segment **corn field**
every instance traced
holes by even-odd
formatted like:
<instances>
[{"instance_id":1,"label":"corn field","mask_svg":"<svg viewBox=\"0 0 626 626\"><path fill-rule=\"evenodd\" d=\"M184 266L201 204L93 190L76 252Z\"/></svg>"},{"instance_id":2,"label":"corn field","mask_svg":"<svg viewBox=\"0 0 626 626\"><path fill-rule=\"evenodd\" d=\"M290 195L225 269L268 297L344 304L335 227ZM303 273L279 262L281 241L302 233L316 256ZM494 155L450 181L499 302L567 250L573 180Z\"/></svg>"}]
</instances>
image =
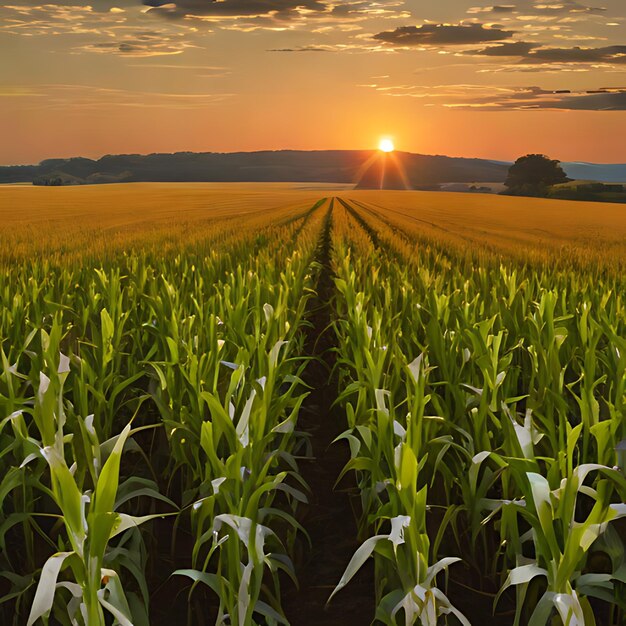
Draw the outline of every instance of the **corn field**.
<instances>
[{"instance_id":1,"label":"corn field","mask_svg":"<svg viewBox=\"0 0 626 626\"><path fill-rule=\"evenodd\" d=\"M99 190L2 190L0 205L0 315L0 620L1 624L82 626L171 624L266 625L314 623L284 607L307 591L298 587L301 570L321 565L305 565L317 539L307 523L316 509L315 476L320 436L304 424L331 419L318 403L319 382L309 374L315 362L323 362L340 459L333 478L337 497L349 500L354 515L331 519L326 534L351 537L350 554L334 578L316 581L330 609L350 597L357 576L370 569L373 605L365 623L426 626L488 623L521 626L620 626L626 622L626 218L610 207L526 199L484 199L448 194L346 192L333 196L314 190L212 191L192 186L147 185ZM26 208L22 218L13 216L17 205Z\"/></svg>"}]
</instances>

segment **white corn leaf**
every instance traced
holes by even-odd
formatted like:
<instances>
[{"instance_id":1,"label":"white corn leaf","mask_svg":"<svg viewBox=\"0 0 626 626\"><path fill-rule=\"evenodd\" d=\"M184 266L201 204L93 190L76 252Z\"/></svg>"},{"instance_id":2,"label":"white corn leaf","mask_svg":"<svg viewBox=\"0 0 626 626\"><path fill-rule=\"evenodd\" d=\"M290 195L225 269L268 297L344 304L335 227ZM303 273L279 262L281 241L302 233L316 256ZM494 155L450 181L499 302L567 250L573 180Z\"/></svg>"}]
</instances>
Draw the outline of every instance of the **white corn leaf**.
<instances>
[{"instance_id":1,"label":"white corn leaf","mask_svg":"<svg viewBox=\"0 0 626 626\"><path fill-rule=\"evenodd\" d=\"M407 365L415 382L418 382L420 377L423 373L422 360L423 362L424 353L419 354L412 362Z\"/></svg>"},{"instance_id":2,"label":"white corn leaf","mask_svg":"<svg viewBox=\"0 0 626 626\"><path fill-rule=\"evenodd\" d=\"M394 420L393 425L394 434L404 440L406 436L406 431L404 427L396 420Z\"/></svg>"},{"instance_id":3,"label":"white corn leaf","mask_svg":"<svg viewBox=\"0 0 626 626\"><path fill-rule=\"evenodd\" d=\"M283 340L281 341L277 341L272 348L269 355L269 364L272 369L276 367L278 360L279 353L282 346L286 345L289 343Z\"/></svg>"},{"instance_id":4,"label":"white corn leaf","mask_svg":"<svg viewBox=\"0 0 626 626\"><path fill-rule=\"evenodd\" d=\"M411 516L401 515L391 519L391 531L388 538L392 543L394 547L394 553L398 546L404 543L404 529L409 527L411 520Z\"/></svg>"},{"instance_id":5,"label":"white corn leaf","mask_svg":"<svg viewBox=\"0 0 626 626\"><path fill-rule=\"evenodd\" d=\"M517 585L527 583L535 577L540 575L547 576L547 571L533 562L532 564L523 565L512 569L509 573L508 580L510 585Z\"/></svg>"},{"instance_id":6,"label":"white corn leaf","mask_svg":"<svg viewBox=\"0 0 626 626\"><path fill-rule=\"evenodd\" d=\"M452 564L461 561L462 559L455 557L446 557L441 559L436 563L428 567L426 577L424 584L431 585L436 576L443 570L448 568Z\"/></svg>"},{"instance_id":7,"label":"white corn leaf","mask_svg":"<svg viewBox=\"0 0 626 626\"><path fill-rule=\"evenodd\" d=\"M58 374L64 374L70 372L70 358L63 354L64 353L59 353L59 366L57 370Z\"/></svg>"},{"instance_id":8,"label":"white corn leaf","mask_svg":"<svg viewBox=\"0 0 626 626\"><path fill-rule=\"evenodd\" d=\"M238 616L238 622L239 626L246 626L249 622L247 618L247 614L250 606L250 601L251 599L249 591L250 581L254 565L253 561L251 559L244 568L242 574L237 598Z\"/></svg>"},{"instance_id":9,"label":"white corn leaf","mask_svg":"<svg viewBox=\"0 0 626 626\"><path fill-rule=\"evenodd\" d=\"M494 601L494 607L498 604L499 599L506 589L512 585L524 585L530 582L535 576L547 576L547 571L544 569L538 566L536 562L532 562L515 568L510 571L505 582L500 589L497 594Z\"/></svg>"},{"instance_id":10,"label":"white corn leaf","mask_svg":"<svg viewBox=\"0 0 626 626\"><path fill-rule=\"evenodd\" d=\"M52 607L55 593L58 575L66 558L75 553L73 552L61 552L53 555L47 560L42 569L39 581L27 623L27 626L31 626L40 618L48 615Z\"/></svg>"},{"instance_id":11,"label":"white corn leaf","mask_svg":"<svg viewBox=\"0 0 626 626\"><path fill-rule=\"evenodd\" d=\"M213 479L211 482L212 489L214 494L218 494L221 486L223 482L224 482L228 479L225 477L218 477L220 478Z\"/></svg>"},{"instance_id":12,"label":"white corn leaf","mask_svg":"<svg viewBox=\"0 0 626 626\"><path fill-rule=\"evenodd\" d=\"M376 407L378 411L382 412L384 415L388 416L389 412L387 408L385 398L390 395L389 391L382 389L375 389L375 395Z\"/></svg>"},{"instance_id":13,"label":"white corn leaf","mask_svg":"<svg viewBox=\"0 0 626 626\"><path fill-rule=\"evenodd\" d=\"M584 574L576 578L576 587L579 591L581 587L589 587L594 586L603 587L607 589L613 589L613 584L612 582L613 576L610 574L590 573L588 574Z\"/></svg>"},{"instance_id":14,"label":"white corn leaf","mask_svg":"<svg viewBox=\"0 0 626 626\"><path fill-rule=\"evenodd\" d=\"M128 620L128 624L132 625L132 615L122 585L121 581L118 575L114 570L102 568L101 573L102 578L108 579L104 589L99 590L105 596L105 600L109 606L102 603L102 599L99 597L100 603L116 617L122 626L126 626L126 624L121 618Z\"/></svg>"},{"instance_id":15,"label":"white corn leaf","mask_svg":"<svg viewBox=\"0 0 626 626\"><path fill-rule=\"evenodd\" d=\"M251 538L253 524L255 529L255 533L254 537L255 543L255 549L254 560L258 563L263 562L264 554L263 550L266 537L274 534L270 529L265 526L259 524L255 524L251 519L244 517L228 514L222 514L215 517L213 527L213 532L219 532L224 523L235 530L241 542L249 549L252 545Z\"/></svg>"},{"instance_id":16,"label":"white corn leaf","mask_svg":"<svg viewBox=\"0 0 626 626\"><path fill-rule=\"evenodd\" d=\"M119 626L134 626L132 620L129 616L124 614L124 612L109 601L110 600L105 599L105 591L106 590L102 589L97 592L98 599L103 608L104 608L113 615L119 624Z\"/></svg>"},{"instance_id":17,"label":"white corn leaf","mask_svg":"<svg viewBox=\"0 0 626 626\"><path fill-rule=\"evenodd\" d=\"M454 607L446 596L437 588L433 588L432 592L437 600L437 605L440 614L446 615L452 613L459 621L464 626L471 626L469 621L459 610Z\"/></svg>"},{"instance_id":18,"label":"white corn leaf","mask_svg":"<svg viewBox=\"0 0 626 626\"><path fill-rule=\"evenodd\" d=\"M554 532L553 525L554 513L551 498L551 493L549 484L546 478L539 474L532 472L528 472L527 475L529 481L536 510L543 532L547 535L553 536Z\"/></svg>"},{"instance_id":19,"label":"white corn leaf","mask_svg":"<svg viewBox=\"0 0 626 626\"><path fill-rule=\"evenodd\" d=\"M249 421L253 403L256 396L256 390L252 389L251 393L245 405L236 427L236 433L243 447L247 447L249 444Z\"/></svg>"},{"instance_id":20,"label":"white corn leaf","mask_svg":"<svg viewBox=\"0 0 626 626\"><path fill-rule=\"evenodd\" d=\"M553 601L556 608L563 622L567 626L585 626L585 622L583 610L575 590L570 593L572 594L562 593L555 594Z\"/></svg>"},{"instance_id":21,"label":"white corn leaf","mask_svg":"<svg viewBox=\"0 0 626 626\"><path fill-rule=\"evenodd\" d=\"M339 582L329 597L328 603L338 591L345 587L371 555L373 552L378 541L388 539L389 535L377 535L368 539L356 550Z\"/></svg>"},{"instance_id":22,"label":"white corn leaf","mask_svg":"<svg viewBox=\"0 0 626 626\"><path fill-rule=\"evenodd\" d=\"M146 522L154 519L165 518L165 517L178 514L178 512L174 512L170 513L165 513L153 514L142 516L133 516L126 514L117 514L118 518L118 521L114 527L110 537L112 538L131 528L137 527Z\"/></svg>"}]
</instances>

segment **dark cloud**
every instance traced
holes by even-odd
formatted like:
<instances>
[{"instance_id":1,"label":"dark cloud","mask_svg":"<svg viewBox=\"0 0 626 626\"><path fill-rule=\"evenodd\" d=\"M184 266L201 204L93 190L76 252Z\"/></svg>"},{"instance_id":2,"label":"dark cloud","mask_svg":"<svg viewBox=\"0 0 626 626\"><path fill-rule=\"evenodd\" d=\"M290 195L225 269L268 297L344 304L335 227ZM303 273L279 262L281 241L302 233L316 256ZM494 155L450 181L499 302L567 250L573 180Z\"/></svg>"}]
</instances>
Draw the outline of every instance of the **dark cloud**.
<instances>
[{"instance_id":1,"label":"dark cloud","mask_svg":"<svg viewBox=\"0 0 626 626\"><path fill-rule=\"evenodd\" d=\"M303 46L305 47L293 48L289 48L269 49L268 52L284 52L288 53L293 52L327 52L331 51L327 48L312 46Z\"/></svg>"},{"instance_id":2,"label":"dark cloud","mask_svg":"<svg viewBox=\"0 0 626 626\"><path fill-rule=\"evenodd\" d=\"M541 47L541 44L534 44L523 42L513 42L489 47L475 51L469 51L468 54L484 56L513 57L520 57L520 62L524 64L611 64L626 64L626 45L620 45L592 48L575 47L569 48Z\"/></svg>"},{"instance_id":3,"label":"dark cloud","mask_svg":"<svg viewBox=\"0 0 626 626\"><path fill-rule=\"evenodd\" d=\"M473 14L480 13L499 14L503 14L512 13L516 11L517 7L514 5L495 5L493 6L477 7L473 7L468 10L468 13Z\"/></svg>"},{"instance_id":4,"label":"dark cloud","mask_svg":"<svg viewBox=\"0 0 626 626\"><path fill-rule=\"evenodd\" d=\"M349 3L338 4L334 6L331 12L333 16L338 17L348 17L355 13L369 8L370 6L369 2L347 2Z\"/></svg>"},{"instance_id":5,"label":"dark cloud","mask_svg":"<svg viewBox=\"0 0 626 626\"><path fill-rule=\"evenodd\" d=\"M470 54L474 54L486 56L503 57L525 56L530 53L533 49L537 48L541 44L535 44L521 41L519 42L504 43L497 45L488 47L478 51L469 52Z\"/></svg>"},{"instance_id":6,"label":"dark cloud","mask_svg":"<svg viewBox=\"0 0 626 626\"><path fill-rule=\"evenodd\" d=\"M540 110L626 111L626 88L603 88L595 90L548 90L538 87L509 87L467 84L427 85L394 85L383 83L362 86L374 89L385 97L410 98L427 106L441 106L445 108L489 111Z\"/></svg>"},{"instance_id":7,"label":"dark cloud","mask_svg":"<svg viewBox=\"0 0 626 626\"><path fill-rule=\"evenodd\" d=\"M465 45L499 41L513 36L515 32L494 28L487 28L481 23L451 25L445 24L425 24L421 26L411 26L399 27L392 31L386 31L374 35L374 39L396 47L415 46L434 46Z\"/></svg>"},{"instance_id":8,"label":"dark cloud","mask_svg":"<svg viewBox=\"0 0 626 626\"><path fill-rule=\"evenodd\" d=\"M540 64L549 63L587 63L610 64L626 64L626 45L617 45L597 48L584 48L580 47L566 48L542 48L533 50L522 58L525 63L536 63Z\"/></svg>"},{"instance_id":9,"label":"dark cloud","mask_svg":"<svg viewBox=\"0 0 626 626\"><path fill-rule=\"evenodd\" d=\"M483 110L570 110L593 111L626 111L626 90L599 90L586 92L565 90L559 91L549 91L534 87L529 88L521 88L503 95L477 97L454 105L457 108L479 108Z\"/></svg>"},{"instance_id":10,"label":"dark cloud","mask_svg":"<svg viewBox=\"0 0 626 626\"><path fill-rule=\"evenodd\" d=\"M327 5L319 0L177 0L173 2L166 0L143 0L143 4L149 7L154 11L168 17L177 18L182 18L187 16L246 17L273 15L279 19L288 19L294 15L298 15L300 9L317 12L327 12Z\"/></svg>"}]
</instances>

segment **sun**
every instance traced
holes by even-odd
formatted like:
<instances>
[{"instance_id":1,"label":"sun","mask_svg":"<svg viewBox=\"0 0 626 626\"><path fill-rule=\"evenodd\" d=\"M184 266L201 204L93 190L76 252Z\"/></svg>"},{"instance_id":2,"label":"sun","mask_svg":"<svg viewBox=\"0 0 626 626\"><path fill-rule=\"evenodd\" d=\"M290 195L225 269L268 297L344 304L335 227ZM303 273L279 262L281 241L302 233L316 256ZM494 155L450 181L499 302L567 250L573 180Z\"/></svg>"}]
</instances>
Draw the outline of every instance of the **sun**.
<instances>
[{"instance_id":1,"label":"sun","mask_svg":"<svg viewBox=\"0 0 626 626\"><path fill-rule=\"evenodd\" d=\"M382 138L379 142L379 146L378 146L380 151L388 153L394 151L394 144L392 139L388 138Z\"/></svg>"}]
</instances>

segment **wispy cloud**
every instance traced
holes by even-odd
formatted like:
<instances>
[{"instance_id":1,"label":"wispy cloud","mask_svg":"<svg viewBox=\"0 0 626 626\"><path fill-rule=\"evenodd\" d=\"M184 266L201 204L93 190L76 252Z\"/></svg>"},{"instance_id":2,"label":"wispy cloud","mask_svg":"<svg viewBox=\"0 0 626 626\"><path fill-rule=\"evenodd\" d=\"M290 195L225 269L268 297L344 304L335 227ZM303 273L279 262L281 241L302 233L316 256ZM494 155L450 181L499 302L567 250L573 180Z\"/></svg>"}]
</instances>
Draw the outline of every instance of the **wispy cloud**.
<instances>
[{"instance_id":1,"label":"wispy cloud","mask_svg":"<svg viewBox=\"0 0 626 626\"><path fill-rule=\"evenodd\" d=\"M148 7L147 12L173 21L198 22L210 23L226 30L250 31L263 29L272 30L291 30L321 23L338 24L353 21L364 21L370 19L387 19L408 18L411 14L404 8L404 0L356 0L339 2L330 0L221 0L217 1L197 0L143 0L143 4Z\"/></svg>"},{"instance_id":2,"label":"wispy cloud","mask_svg":"<svg viewBox=\"0 0 626 626\"><path fill-rule=\"evenodd\" d=\"M268 52L282 52L286 53L297 52L329 52L333 50L333 47L316 46L301 46L303 47L291 48L284 48L268 49Z\"/></svg>"},{"instance_id":3,"label":"wispy cloud","mask_svg":"<svg viewBox=\"0 0 626 626\"><path fill-rule=\"evenodd\" d=\"M107 53L113 53L130 57L148 57L174 55L180 54L187 48L196 47L195 45L181 38L176 38L156 32L139 32L135 34L129 34L114 41L109 41L90 43L74 48L80 51Z\"/></svg>"},{"instance_id":4,"label":"wispy cloud","mask_svg":"<svg viewBox=\"0 0 626 626\"><path fill-rule=\"evenodd\" d=\"M82 111L109 111L119 108L165 108L172 110L204 109L233 96L229 93L214 93L162 92L120 89L91 85L65 84L44 84L31 89L25 89L21 87L6 87L0 90L0 98L21 96L20 109L57 110L81 112Z\"/></svg>"},{"instance_id":5,"label":"wispy cloud","mask_svg":"<svg viewBox=\"0 0 626 626\"><path fill-rule=\"evenodd\" d=\"M133 57L147 57L179 54L188 48L196 46L189 40L190 30L176 25L154 20L143 15L138 7L134 7L132 11L112 6L107 10L98 10L88 5L77 5L50 4L32 5L0 5L0 32L19 36L32 37L57 36L62 35L71 36L82 43L78 45L69 44L69 50L74 53L79 52L109 53Z\"/></svg>"},{"instance_id":6,"label":"wispy cloud","mask_svg":"<svg viewBox=\"0 0 626 626\"><path fill-rule=\"evenodd\" d=\"M535 87L513 89L510 93L479 96L466 101L445 105L454 108L476 109L497 111L508 110L552 110L569 111L573 110L596 111L626 111L626 89L603 89L588 91L574 91L566 90L550 91Z\"/></svg>"},{"instance_id":7,"label":"wispy cloud","mask_svg":"<svg viewBox=\"0 0 626 626\"><path fill-rule=\"evenodd\" d=\"M396 85L385 82L360 86L376 90L382 95L390 97L412 98L426 106L439 106L443 108L498 111L527 110L553 110L622 111L626 110L626 88L605 88L590 90L547 90L536 86L526 87L497 87L469 84L428 86L424 85Z\"/></svg>"},{"instance_id":8,"label":"wispy cloud","mask_svg":"<svg viewBox=\"0 0 626 626\"><path fill-rule=\"evenodd\" d=\"M38 5L16 4L14 5L0 5L0 32L30 36L68 34L80 34L101 32L123 25L126 21L125 11L121 10L95 11L92 6L84 5L74 5L44 4Z\"/></svg>"},{"instance_id":9,"label":"wispy cloud","mask_svg":"<svg viewBox=\"0 0 626 626\"><path fill-rule=\"evenodd\" d=\"M574 0L518 0L515 2L510 2L501 5L481 6L470 7L467 12L470 14L492 14L499 15L512 13L527 14L546 16L558 16L570 14L600 14L606 11L606 7L596 6L590 6Z\"/></svg>"}]
</instances>

